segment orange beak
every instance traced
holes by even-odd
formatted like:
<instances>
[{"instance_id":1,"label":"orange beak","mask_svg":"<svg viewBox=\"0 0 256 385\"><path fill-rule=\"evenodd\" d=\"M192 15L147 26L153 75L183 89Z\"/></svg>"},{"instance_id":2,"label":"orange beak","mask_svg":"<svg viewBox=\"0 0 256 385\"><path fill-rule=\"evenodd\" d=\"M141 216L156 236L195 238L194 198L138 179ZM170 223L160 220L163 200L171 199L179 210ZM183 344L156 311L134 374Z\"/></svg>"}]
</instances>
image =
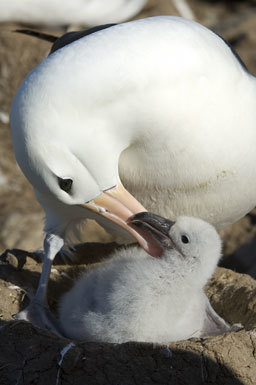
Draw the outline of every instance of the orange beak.
<instances>
[{"instance_id":1,"label":"orange beak","mask_svg":"<svg viewBox=\"0 0 256 385\"><path fill-rule=\"evenodd\" d=\"M146 252L155 257L161 256L162 252L162 249L152 236L150 232L136 227L127 223L130 217L138 213L147 211L123 186L120 182L114 187L105 191L98 197L86 204L81 205L81 206L102 216L108 219L122 227L132 235Z\"/></svg>"}]
</instances>

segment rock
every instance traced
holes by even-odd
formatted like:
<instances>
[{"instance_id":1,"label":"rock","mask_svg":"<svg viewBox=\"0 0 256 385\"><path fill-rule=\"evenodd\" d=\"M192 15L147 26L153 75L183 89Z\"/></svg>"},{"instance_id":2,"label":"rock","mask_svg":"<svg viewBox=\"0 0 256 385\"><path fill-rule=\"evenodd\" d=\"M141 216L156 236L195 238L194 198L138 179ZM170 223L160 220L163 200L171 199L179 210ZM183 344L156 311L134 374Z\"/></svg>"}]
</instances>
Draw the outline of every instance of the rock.
<instances>
[{"instance_id":1,"label":"rock","mask_svg":"<svg viewBox=\"0 0 256 385\"><path fill-rule=\"evenodd\" d=\"M2 244L4 248L23 248L31 250L35 250L42 247L44 234L43 231L43 215L40 213L33 213L25 215L22 213L15 212L7 216L2 224L0 231L0 244Z\"/></svg>"},{"instance_id":2,"label":"rock","mask_svg":"<svg viewBox=\"0 0 256 385\"><path fill-rule=\"evenodd\" d=\"M28 384L49 384L98 385L102 384L125 385L177 384L188 385L212 384L225 385L255 385L256 373L255 361L256 337L256 329L249 332L242 331L212 338L196 339L164 345L140 343L110 344L91 343L75 344L69 340L61 339L24 322L11 322L0 330L1 349L0 354L0 376L2 385Z\"/></svg>"},{"instance_id":3,"label":"rock","mask_svg":"<svg viewBox=\"0 0 256 385\"><path fill-rule=\"evenodd\" d=\"M0 385L33 384L66 384L83 385L105 384L122 385L149 384L198 385L202 384L235 385L254 385L256 380L256 281L246 275L239 274L223 268L218 268L216 273L207 286L206 291L215 310L230 323L242 323L246 329L218 336L201 339L192 339L164 345L140 343L112 344L91 343L77 344L67 339L59 338L28 323L17 321L11 321L11 315L24 306L24 294L20 288L29 287L31 292L36 288L41 268L41 264L33 260L29 252L22 270L17 270L14 263L2 262L0 273L0 312L2 320L0 330ZM59 265L54 266L49 289L49 301L52 308L56 308L60 295L72 285L72 280L83 270L89 268L91 263L98 262L117 246L113 243L108 245L100 244L85 244L77 249L82 265L72 267Z\"/></svg>"},{"instance_id":4,"label":"rock","mask_svg":"<svg viewBox=\"0 0 256 385\"><path fill-rule=\"evenodd\" d=\"M1 281L0 290L1 301L0 302L0 319L1 323L0 324L5 320L12 320L12 315L15 314L19 311L21 305L21 303L24 307L27 302L23 302L25 298L25 293L23 289L17 285L14 285L7 281ZM1 342L0 345L1 347Z\"/></svg>"},{"instance_id":5,"label":"rock","mask_svg":"<svg viewBox=\"0 0 256 385\"><path fill-rule=\"evenodd\" d=\"M6 252L5 261L16 269L19 270L21 270L26 262L26 255L22 255L21 252L18 258L11 252L7 251Z\"/></svg>"},{"instance_id":6,"label":"rock","mask_svg":"<svg viewBox=\"0 0 256 385\"><path fill-rule=\"evenodd\" d=\"M248 330L256 327L256 281L248 275L236 273L230 270L222 268L218 268L213 278L209 282L207 286L206 291L212 305L217 313L222 316L229 324L240 323Z\"/></svg>"},{"instance_id":7,"label":"rock","mask_svg":"<svg viewBox=\"0 0 256 385\"><path fill-rule=\"evenodd\" d=\"M223 243L223 253L224 257L221 262L221 266L237 271L237 272L249 274L254 278L256 277L255 273L256 269L255 247L256 245L256 210L254 209L246 216L239 221L230 226L226 227L220 231L220 235L222 239Z\"/></svg>"},{"instance_id":8,"label":"rock","mask_svg":"<svg viewBox=\"0 0 256 385\"><path fill-rule=\"evenodd\" d=\"M4 124L8 124L9 122L9 114L3 111L0 111L0 122Z\"/></svg>"}]
</instances>

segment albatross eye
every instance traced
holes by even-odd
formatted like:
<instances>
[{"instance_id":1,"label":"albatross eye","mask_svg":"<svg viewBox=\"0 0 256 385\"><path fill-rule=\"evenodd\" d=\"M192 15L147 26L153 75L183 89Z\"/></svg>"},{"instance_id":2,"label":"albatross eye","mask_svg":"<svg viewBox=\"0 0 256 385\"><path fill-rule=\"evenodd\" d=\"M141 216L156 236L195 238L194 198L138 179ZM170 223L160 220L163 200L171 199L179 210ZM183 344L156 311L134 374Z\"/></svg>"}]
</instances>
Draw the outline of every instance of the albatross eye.
<instances>
[{"instance_id":1,"label":"albatross eye","mask_svg":"<svg viewBox=\"0 0 256 385\"><path fill-rule=\"evenodd\" d=\"M64 191L68 193L70 193L72 187L73 181L73 180L68 178L62 179L63 178L58 178L58 183L61 189Z\"/></svg>"},{"instance_id":2,"label":"albatross eye","mask_svg":"<svg viewBox=\"0 0 256 385\"><path fill-rule=\"evenodd\" d=\"M181 238L182 242L186 244L189 243L189 239L186 235L182 235Z\"/></svg>"}]
</instances>

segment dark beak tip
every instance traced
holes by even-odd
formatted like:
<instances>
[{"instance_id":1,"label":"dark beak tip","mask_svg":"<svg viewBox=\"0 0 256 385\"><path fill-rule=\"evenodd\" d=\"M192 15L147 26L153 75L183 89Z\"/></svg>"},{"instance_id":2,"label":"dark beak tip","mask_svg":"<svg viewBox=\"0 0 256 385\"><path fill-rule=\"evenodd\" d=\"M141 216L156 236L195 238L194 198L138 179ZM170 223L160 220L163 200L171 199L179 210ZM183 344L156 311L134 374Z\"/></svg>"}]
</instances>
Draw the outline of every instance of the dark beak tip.
<instances>
[{"instance_id":1,"label":"dark beak tip","mask_svg":"<svg viewBox=\"0 0 256 385\"><path fill-rule=\"evenodd\" d=\"M135 214L129 217L126 222L128 225L132 224L136 224L136 222L141 222L141 220L142 220L147 216L148 212L141 212L136 214Z\"/></svg>"},{"instance_id":2,"label":"dark beak tip","mask_svg":"<svg viewBox=\"0 0 256 385\"><path fill-rule=\"evenodd\" d=\"M131 216L132 217L129 217L127 221L132 222L137 220L142 221L151 217L155 215L156 214L153 214L147 211L143 212L140 212Z\"/></svg>"}]
</instances>

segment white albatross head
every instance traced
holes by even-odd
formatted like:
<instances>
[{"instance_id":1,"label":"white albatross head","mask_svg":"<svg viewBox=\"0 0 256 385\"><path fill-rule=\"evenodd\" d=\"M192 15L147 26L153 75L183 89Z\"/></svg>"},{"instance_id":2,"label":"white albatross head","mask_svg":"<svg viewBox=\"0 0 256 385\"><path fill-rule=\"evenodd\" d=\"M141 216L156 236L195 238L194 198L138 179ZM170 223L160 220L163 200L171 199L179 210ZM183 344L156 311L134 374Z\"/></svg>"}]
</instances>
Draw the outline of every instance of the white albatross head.
<instances>
[{"instance_id":1,"label":"white albatross head","mask_svg":"<svg viewBox=\"0 0 256 385\"><path fill-rule=\"evenodd\" d=\"M79 123L73 131L65 117L65 109L63 105L62 121L58 123L59 115L54 121L54 110L50 120L45 118L49 105L33 99L34 87L32 72L21 86L13 102L11 112L11 122L12 136L15 154L18 163L24 174L33 186L37 197L46 212L46 218L45 229L46 233L55 233L65 238L65 232L70 223L82 220L87 218L95 220L106 228L124 229L134 236L143 248L153 256L160 256L161 249L148 232L138 231L126 224L129 217L146 209L121 185L118 173L118 159L124 143L119 144L119 139L108 137L100 132L85 138L83 129L79 129ZM104 142L105 152L101 151Z\"/></svg>"},{"instance_id":2,"label":"white albatross head","mask_svg":"<svg viewBox=\"0 0 256 385\"><path fill-rule=\"evenodd\" d=\"M213 226L206 222L198 218L185 216L179 216L175 222L169 220L158 215L147 212L142 212L135 215L129 219L129 224L135 228L136 227L150 232L163 250L162 258L175 264L183 267L181 272L188 273L190 276L194 271L197 275L200 271L200 278L198 275L198 281L206 283L207 280L213 273L221 256L221 240L217 232Z\"/></svg>"}]
</instances>

